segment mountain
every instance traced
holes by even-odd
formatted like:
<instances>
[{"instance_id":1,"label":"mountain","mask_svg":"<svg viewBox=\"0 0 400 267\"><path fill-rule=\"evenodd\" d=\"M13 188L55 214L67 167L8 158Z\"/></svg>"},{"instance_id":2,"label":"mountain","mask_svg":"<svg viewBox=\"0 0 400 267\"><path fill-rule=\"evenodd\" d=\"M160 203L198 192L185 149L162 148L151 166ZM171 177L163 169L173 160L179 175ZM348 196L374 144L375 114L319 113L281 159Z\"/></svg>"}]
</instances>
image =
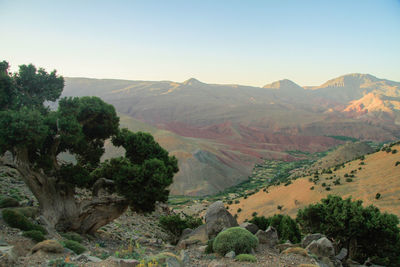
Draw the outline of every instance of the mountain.
<instances>
[{"instance_id":1,"label":"mountain","mask_svg":"<svg viewBox=\"0 0 400 267\"><path fill-rule=\"evenodd\" d=\"M164 134L155 134L158 141L176 154L179 160L180 170L172 187L172 193L179 195L199 195L212 194L247 179L254 164L264 158L274 159L295 160L287 151L298 150L312 152L322 151L344 142L327 136L348 136L363 140L385 141L400 138L400 127L397 114L400 87L398 83L362 74L351 74L334 79L318 87L304 88L289 80L283 80L275 82L262 88L249 86L208 84L192 78L183 82L161 81L134 81L105 79L67 78L63 96L98 96L107 102L114 105L120 114L135 121L135 125L140 123L153 127L154 132L160 131ZM370 110L361 109L361 113L354 113L352 106L357 106L359 101L368 107L367 102L361 99L371 92L384 102L384 113ZM387 116L388 108L394 115ZM168 141L175 145L168 148Z\"/></svg>"},{"instance_id":2,"label":"mountain","mask_svg":"<svg viewBox=\"0 0 400 267\"><path fill-rule=\"evenodd\" d=\"M399 151L400 145L399 144L392 147L390 152L380 151L369 155L365 155L364 159L357 159L350 162L346 163L344 168L335 169L331 167L332 173L319 174L316 183L311 182L316 179L314 175L296 179L289 185L281 185L269 187L266 192L261 190L257 193L246 198L239 199L240 204L233 204L228 207L231 212L236 213L239 208L242 210L238 215L238 221L243 221L251 218L251 214L256 210L259 216L263 215L267 217L279 213L287 214L291 216L296 216L298 210L312 203L316 203L329 194L339 195L344 198L351 197L358 200L362 200L365 206L372 204L382 210L400 216L400 180L398 175L400 172L400 153L393 153L394 150ZM283 206L282 211L276 209L278 205ZM335 180L339 180L340 184L335 184ZM354 177L346 177L350 175L354 175ZM376 198L379 192L380 198Z\"/></svg>"}]
</instances>

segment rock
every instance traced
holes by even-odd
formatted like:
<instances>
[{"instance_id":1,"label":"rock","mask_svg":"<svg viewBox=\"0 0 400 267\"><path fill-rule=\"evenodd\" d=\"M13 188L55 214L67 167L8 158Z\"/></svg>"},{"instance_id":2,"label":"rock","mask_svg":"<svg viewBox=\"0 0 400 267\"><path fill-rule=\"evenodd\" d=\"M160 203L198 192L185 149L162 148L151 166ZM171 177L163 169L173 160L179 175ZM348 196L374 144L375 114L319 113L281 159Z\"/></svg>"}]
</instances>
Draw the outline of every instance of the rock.
<instances>
[{"instance_id":1,"label":"rock","mask_svg":"<svg viewBox=\"0 0 400 267\"><path fill-rule=\"evenodd\" d=\"M54 253L61 253L64 251L64 247L58 242L55 240L46 240L36 244L31 250L32 254L40 250L45 252Z\"/></svg>"},{"instance_id":2,"label":"rock","mask_svg":"<svg viewBox=\"0 0 400 267\"><path fill-rule=\"evenodd\" d=\"M181 237L183 239L187 239L185 238L193 232L193 229L187 228L185 228L182 232Z\"/></svg>"},{"instance_id":3,"label":"rock","mask_svg":"<svg viewBox=\"0 0 400 267\"><path fill-rule=\"evenodd\" d=\"M182 239L178 242L177 247L180 249L185 249L189 246L194 244L198 244L199 243L203 245L207 243L208 239L207 230L205 223L194 230L188 235L187 235L185 239Z\"/></svg>"},{"instance_id":4,"label":"rock","mask_svg":"<svg viewBox=\"0 0 400 267\"><path fill-rule=\"evenodd\" d=\"M208 265L208 267L228 267L228 265L224 263L218 261L218 260L215 260L211 261Z\"/></svg>"},{"instance_id":5,"label":"rock","mask_svg":"<svg viewBox=\"0 0 400 267\"><path fill-rule=\"evenodd\" d=\"M312 241L317 240L325 236L319 233L314 233L316 234L309 234L304 237L301 242L301 246L304 248L306 248Z\"/></svg>"},{"instance_id":6,"label":"rock","mask_svg":"<svg viewBox=\"0 0 400 267\"><path fill-rule=\"evenodd\" d=\"M97 257L91 256L86 253L79 255L71 259L74 261L78 261L91 262L98 263L102 261L103 260Z\"/></svg>"},{"instance_id":7,"label":"rock","mask_svg":"<svg viewBox=\"0 0 400 267\"><path fill-rule=\"evenodd\" d=\"M181 250L180 255L181 260L183 264L183 266L188 267L190 267L190 258L188 252L185 250Z\"/></svg>"},{"instance_id":8,"label":"rock","mask_svg":"<svg viewBox=\"0 0 400 267\"><path fill-rule=\"evenodd\" d=\"M238 226L236 219L228 212L224 205L222 201L217 201L210 205L207 210L205 217L206 228L207 234L209 239L213 238L220 232L225 228L228 228Z\"/></svg>"},{"instance_id":9,"label":"rock","mask_svg":"<svg viewBox=\"0 0 400 267\"><path fill-rule=\"evenodd\" d=\"M342 248L339 253L339 254L335 256L335 258L341 261L347 256L348 250L346 248Z\"/></svg>"},{"instance_id":10,"label":"rock","mask_svg":"<svg viewBox=\"0 0 400 267\"><path fill-rule=\"evenodd\" d=\"M256 234L257 238L259 239L259 243L262 244L266 244L271 248L278 244L279 241L277 232L275 228L270 226L269 226L266 231L258 230Z\"/></svg>"},{"instance_id":11,"label":"rock","mask_svg":"<svg viewBox=\"0 0 400 267\"><path fill-rule=\"evenodd\" d=\"M124 259L112 257L110 257L106 259L108 260L106 261L112 261L110 262L116 263L117 266L122 267L134 267L139 265L141 263L138 260L134 259Z\"/></svg>"},{"instance_id":12,"label":"rock","mask_svg":"<svg viewBox=\"0 0 400 267\"><path fill-rule=\"evenodd\" d=\"M332 242L328 239L325 237L320 238L320 239L312 241L306 248L308 251L320 257L326 257L330 258L334 257L334 248Z\"/></svg>"},{"instance_id":13,"label":"rock","mask_svg":"<svg viewBox=\"0 0 400 267\"><path fill-rule=\"evenodd\" d=\"M166 266L169 267L180 267L184 266L182 264L177 258L173 257L169 257L167 258L166 259Z\"/></svg>"},{"instance_id":14,"label":"rock","mask_svg":"<svg viewBox=\"0 0 400 267\"><path fill-rule=\"evenodd\" d=\"M229 251L231 252L226 253L224 257L227 258L234 259L236 255L237 254L233 251Z\"/></svg>"},{"instance_id":15,"label":"rock","mask_svg":"<svg viewBox=\"0 0 400 267\"><path fill-rule=\"evenodd\" d=\"M252 223L247 222L243 222L245 223L240 224L240 227L244 228L253 234L256 234L259 229L258 226Z\"/></svg>"},{"instance_id":16,"label":"rock","mask_svg":"<svg viewBox=\"0 0 400 267\"><path fill-rule=\"evenodd\" d=\"M13 251L14 246L1 246L0 249L0 255L6 255L9 260L15 260L16 258L16 256L14 252Z\"/></svg>"},{"instance_id":17,"label":"rock","mask_svg":"<svg viewBox=\"0 0 400 267\"><path fill-rule=\"evenodd\" d=\"M204 254L206 250L207 246L208 245L203 245L205 246L201 246L197 247L197 251L201 253L202 254Z\"/></svg>"}]
</instances>

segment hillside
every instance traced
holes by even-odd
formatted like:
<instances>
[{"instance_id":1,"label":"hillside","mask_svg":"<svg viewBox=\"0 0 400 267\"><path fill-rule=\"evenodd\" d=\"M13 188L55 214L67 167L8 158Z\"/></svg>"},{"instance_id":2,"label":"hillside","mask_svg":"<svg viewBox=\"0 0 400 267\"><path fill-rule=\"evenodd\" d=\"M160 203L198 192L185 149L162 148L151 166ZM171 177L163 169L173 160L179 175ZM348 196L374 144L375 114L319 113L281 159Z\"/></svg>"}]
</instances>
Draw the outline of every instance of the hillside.
<instances>
[{"instance_id":1,"label":"hillside","mask_svg":"<svg viewBox=\"0 0 400 267\"><path fill-rule=\"evenodd\" d=\"M351 74L334 79L318 87L305 88L289 80L280 80L262 88L249 86L208 84L192 78L183 82L161 81L137 81L77 78L67 78L63 96L74 96L95 95L114 105L119 113L145 125L153 127L153 132L159 132L157 139L180 159L180 172L175 180L172 192L178 195L206 195L218 192L229 186L247 179L255 163L261 162L261 158L271 159L292 160L297 159L285 151L299 150L312 153L324 151L344 142L327 136L340 136L351 137L362 140L385 141L398 139L400 131L398 112L400 89L399 83L377 78L371 75ZM382 99L383 107L379 106L381 102L372 101L370 106L361 98L370 92ZM353 113L353 105L360 106L358 101L365 102L365 108L359 113Z\"/></svg>"},{"instance_id":2,"label":"hillside","mask_svg":"<svg viewBox=\"0 0 400 267\"><path fill-rule=\"evenodd\" d=\"M233 213L237 213L239 221L251 218L253 212L257 212L259 215L270 216L277 213L288 214L293 217L297 214L297 210L304 207L309 204L317 202L329 194L333 194L345 197L350 197L361 200L367 205L373 204L383 211L395 214L400 217L400 163L396 167L396 162L400 162L400 153L395 151L400 151L400 146L399 144L392 147L390 152L380 151L369 155L365 155L365 160L357 159L345 164L344 168L331 168L332 173L327 173L303 177L293 181L288 186L282 185L269 187L266 192L262 190L255 194L247 197L247 199L241 198L239 204L233 204L229 206L229 210ZM277 209L278 205L283 207L281 211ZM339 180L340 184L335 185L335 180ZM380 194L380 198L376 199L377 192ZM236 212L240 207L242 212Z\"/></svg>"}]
</instances>

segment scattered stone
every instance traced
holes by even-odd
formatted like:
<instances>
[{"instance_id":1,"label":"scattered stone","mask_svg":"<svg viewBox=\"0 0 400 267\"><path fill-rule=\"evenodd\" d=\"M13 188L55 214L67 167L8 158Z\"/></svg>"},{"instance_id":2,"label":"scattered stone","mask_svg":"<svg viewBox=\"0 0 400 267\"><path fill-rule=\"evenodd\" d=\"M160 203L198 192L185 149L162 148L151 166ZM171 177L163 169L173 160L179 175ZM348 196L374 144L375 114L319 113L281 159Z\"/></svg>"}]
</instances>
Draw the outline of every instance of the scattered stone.
<instances>
[{"instance_id":1,"label":"scattered stone","mask_svg":"<svg viewBox=\"0 0 400 267\"><path fill-rule=\"evenodd\" d=\"M240 223L240 227L244 228L253 234L256 234L259 229L258 226L252 223L248 222L245 222L241 224Z\"/></svg>"},{"instance_id":2,"label":"scattered stone","mask_svg":"<svg viewBox=\"0 0 400 267\"><path fill-rule=\"evenodd\" d=\"M64 247L58 242L55 240L46 240L36 244L31 250L32 254L40 250L51 253L61 253L64 251Z\"/></svg>"},{"instance_id":3,"label":"scattered stone","mask_svg":"<svg viewBox=\"0 0 400 267\"><path fill-rule=\"evenodd\" d=\"M224 205L222 201L216 201L208 207L205 217L206 228L207 234L210 239L215 237L220 232L225 228L228 228L238 226L236 219L228 212Z\"/></svg>"},{"instance_id":4,"label":"scattered stone","mask_svg":"<svg viewBox=\"0 0 400 267\"><path fill-rule=\"evenodd\" d=\"M237 254L233 251L229 251L231 252L226 253L224 257L227 258L234 259L236 255Z\"/></svg>"},{"instance_id":5,"label":"scattered stone","mask_svg":"<svg viewBox=\"0 0 400 267\"><path fill-rule=\"evenodd\" d=\"M181 239L178 243L177 247L180 249L186 249L188 246L199 243L204 245L205 244L207 243L208 239L207 230L207 226L204 224L194 230L188 235L187 235L185 239Z\"/></svg>"},{"instance_id":6,"label":"scattered stone","mask_svg":"<svg viewBox=\"0 0 400 267\"><path fill-rule=\"evenodd\" d=\"M319 233L314 233L316 234L309 234L304 237L301 242L301 246L304 248L306 248L312 241L317 240L323 237L325 237L325 236Z\"/></svg>"},{"instance_id":7,"label":"scattered stone","mask_svg":"<svg viewBox=\"0 0 400 267\"><path fill-rule=\"evenodd\" d=\"M334 249L333 244L330 240L325 237L320 238L320 239L312 241L306 248L308 251L320 257L327 257L329 258L334 257Z\"/></svg>"},{"instance_id":8,"label":"scattered stone","mask_svg":"<svg viewBox=\"0 0 400 267\"><path fill-rule=\"evenodd\" d=\"M228 267L228 265L224 263L218 261L218 260L215 260L211 261L208 265L208 267Z\"/></svg>"},{"instance_id":9,"label":"scattered stone","mask_svg":"<svg viewBox=\"0 0 400 267\"><path fill-rule=\"evenodd\" d=\"M339 254L335 256L335 258L341 261L347 256L348 250L346 248L342 248L339 253Z\"/></svg>"},{"instance_id":10,"label":"scattered stone","mask_svg":"<svg viewBox=\"0 0 400 267\"><path fill-rule=\"evenodd\" d=\"M266 244L271 248L277 245L279 241L278 235L276 230L274 227L270 226L269 226L266 231L258 230L256 234L257 238L259 239L259 243L262 244Z\"/></svg>"}]
</instances>

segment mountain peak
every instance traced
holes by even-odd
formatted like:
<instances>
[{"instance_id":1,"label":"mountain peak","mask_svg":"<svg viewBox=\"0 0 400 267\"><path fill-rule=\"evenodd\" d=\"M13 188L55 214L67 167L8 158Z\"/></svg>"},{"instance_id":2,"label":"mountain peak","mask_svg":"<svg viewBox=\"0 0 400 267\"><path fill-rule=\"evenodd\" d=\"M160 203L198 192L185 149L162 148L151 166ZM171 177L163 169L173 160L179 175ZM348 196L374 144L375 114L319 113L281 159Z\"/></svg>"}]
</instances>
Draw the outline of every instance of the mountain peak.
<instances>
[{"instance_id":1,"label":"mountain peak","mask_svg":"<svg viewBox=\"0 0 400 267\"><path fill-rule=\"evenodd\" d=\"M194 78L191 78L183 82L183 85L188 85L192 86L205 84L203 83L198 80Z\"/></svg>"},{"instance_id":2,"label":"mountain peak","mask_svg":"<svg viewBox=\"0 0 400 267\"><path fill-rule=\"evenodd\" d=\"M354 73L349 74L345 75L329 80L320 86L319 85L320 88L325 87L359 87L363 84L370 84L381 80L372 75L368 74Z\"/></svg>"},{"instance_id":3,"label":"mountain peak","mask_svg":"<svg viewBox=\"0 0 400 267\"><path fill-rule=\"evenodd\" d=\"M297 90L299 89L303 89L302 87L292 81L287 79L283 79L283 80L276 81L270 84L263 86L263 88L276 89L280 89L293 90L293 89Z\"/></svg>"}]
</instances>

